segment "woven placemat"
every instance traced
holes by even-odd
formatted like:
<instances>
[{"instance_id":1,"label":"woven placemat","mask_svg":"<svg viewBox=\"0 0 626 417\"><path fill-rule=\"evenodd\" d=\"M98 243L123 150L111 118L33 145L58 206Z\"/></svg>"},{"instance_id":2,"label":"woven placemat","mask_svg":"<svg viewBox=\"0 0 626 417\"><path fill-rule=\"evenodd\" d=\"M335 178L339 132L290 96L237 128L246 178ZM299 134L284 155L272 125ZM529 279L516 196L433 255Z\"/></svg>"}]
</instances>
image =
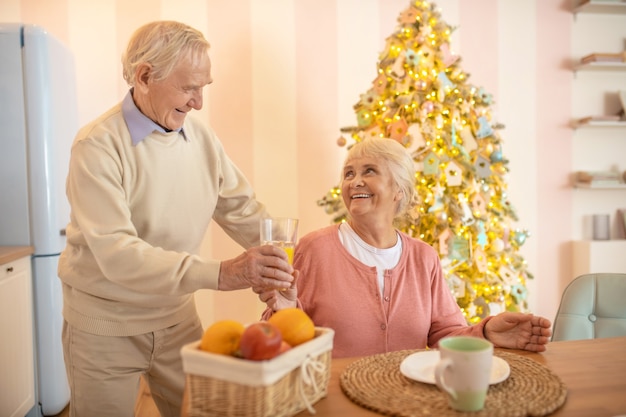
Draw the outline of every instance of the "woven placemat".
<instances>
[{"instance_id":1,"label":"woven placemat","mask_svg":"<svg viewBox=\"0 0 626 417\"><path fill-rule=\"evenodd\" d=\"M414 417L419 416L435 416L439 417L456 416L489 417L536 417L548 415L564 404L567 394L567 389L560 378L543 365L520 355L496 349L494 354L507 361L511 369L510 376L503 382L490 386L483 410L469 413L458 412L449 407L445 395L434 385L415 381L404 376L400 371L400 364L405 357L420 350L406 350L370 356L358 360L347 366L340 376L340 386L347 397L360 406L390 416Z\"/></svg>"}]
</instances>

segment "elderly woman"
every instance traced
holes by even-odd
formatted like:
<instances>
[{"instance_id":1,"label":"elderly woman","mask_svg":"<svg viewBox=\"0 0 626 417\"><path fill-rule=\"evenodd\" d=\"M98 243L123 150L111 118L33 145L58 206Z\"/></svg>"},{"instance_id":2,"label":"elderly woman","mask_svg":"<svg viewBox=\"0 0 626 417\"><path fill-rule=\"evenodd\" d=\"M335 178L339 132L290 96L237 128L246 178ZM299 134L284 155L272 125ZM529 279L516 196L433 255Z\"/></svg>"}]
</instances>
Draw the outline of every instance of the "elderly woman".
<instances>
[{"instance_id":1,"label":"elderly woman","mask_svg":"<svg viewBox=\"0 0 626 417\"><path fill-rule=\"evenodd\" d=\"M311 317L316 325L333 328L335 332L333 357L368 355L398 350L434 347L442 337L453 335L468 335L487 338L497 347L543 351L551 333L549 320L528 314L506 312L487 318L477 325L468 326L446 283L437 253L432 247L397 230L393 225L394 219L408 209L415 193L414 164L406 149L393 139L368 139L354 145L349 151L343 167L342 195L349 214L347 222L317 230L303 237L296 248L294 259L297 281L288 291L254 289L268 306L262 317L267 318L275 311L289 307L300 307Z\"/></svg>"}]
</instances>

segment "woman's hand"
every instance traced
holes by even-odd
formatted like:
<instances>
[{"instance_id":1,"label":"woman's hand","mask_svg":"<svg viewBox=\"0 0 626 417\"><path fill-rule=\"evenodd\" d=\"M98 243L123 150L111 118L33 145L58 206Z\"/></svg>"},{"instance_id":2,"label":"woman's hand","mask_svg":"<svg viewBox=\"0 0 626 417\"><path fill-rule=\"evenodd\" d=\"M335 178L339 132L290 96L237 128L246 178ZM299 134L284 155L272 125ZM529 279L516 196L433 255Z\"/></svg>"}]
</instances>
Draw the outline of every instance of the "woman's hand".
<instances>
[{"instance_id":1,"label":"woman's hand","mask_svg":"<svg viewBox=\"0 0 626 417\"><path fill-rule=\"evenodd\" d=\"M525 350L539 352L545 351L551 335L551 322L546 318L529 314L509 312L505 312L492 317L486 324L484 330L485 338L492 342L496 348L497 347Z\"/></svg>"},{"instance_id":2,"label":"woman's hand","mask_svg":"<svg viewBox=\"0 0 626 417\"><path fill-rule=\"evenodd\" d=\"M299 271L294 271L293 276L294 278L289 288L285 289L279 289L263 287L252 287L253 291L258 294L260 301L264 302L270 308L274 311L292 307L297 307L297 289L296 284L299 273Z\"/></svg>"}]
</instances>

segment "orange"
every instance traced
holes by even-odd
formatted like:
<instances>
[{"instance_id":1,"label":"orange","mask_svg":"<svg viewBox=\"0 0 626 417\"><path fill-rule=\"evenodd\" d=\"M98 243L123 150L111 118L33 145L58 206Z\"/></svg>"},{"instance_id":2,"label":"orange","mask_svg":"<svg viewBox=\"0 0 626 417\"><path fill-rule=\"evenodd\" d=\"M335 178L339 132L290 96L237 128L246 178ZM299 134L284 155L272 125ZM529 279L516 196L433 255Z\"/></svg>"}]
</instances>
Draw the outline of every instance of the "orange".
<instances>
[{"instance_id":1,"label":"orange","mask_svg":"<svg viewBox=\"0 0 626 417\"><path fill-rule=\"evenodd\" d=\"M312 339L315 335L315 326L311 318L302 310L298 308L287 308L276 312L267 320L279 328L283 336L283 340L293 347L308 341Z\"/></svg>"},{"instance_id":2,"label":"orange","mask_svg":"<svg viewBox=\"0 0 626 417\"><path fill-rule=\"evenodd\" d=\"M219 354L230 355L235 355L239 348L241 336L244 330L243 324L233 320L222 320L214 323L206 329L201 340L200 349L206 351Z\"/></svg>"}]
</instances>

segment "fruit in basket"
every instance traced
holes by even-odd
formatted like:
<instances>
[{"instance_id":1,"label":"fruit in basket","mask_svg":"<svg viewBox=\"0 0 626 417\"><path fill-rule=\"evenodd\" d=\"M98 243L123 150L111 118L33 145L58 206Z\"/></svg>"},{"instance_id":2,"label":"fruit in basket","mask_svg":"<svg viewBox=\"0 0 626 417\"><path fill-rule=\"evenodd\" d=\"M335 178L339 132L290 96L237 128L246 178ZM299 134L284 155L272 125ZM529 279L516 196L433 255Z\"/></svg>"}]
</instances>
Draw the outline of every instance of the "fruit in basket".
<instances>
[{"instance_id":1,"label":"fruit in basket","mask_svg":"<svg viewBox=\"0 0 626 417\"><path fill-rule=\"evenodd\" d=\"M236 355L239 349L241 337L244 332L245 328L242 323L232 320L222 320L214 323L206 329L200 343L200 349L208 352L227 355Z\"/></svg>"},{"instance_id":2,"label":"fruit in basket","mask_svg":"<svg viewBox=\"0 0 626 417\"><path fill-rule=\"evenodd\" d=\"M241 356L245 359L254 360L258 361L272 359L280 353L282 341L283 341L280 329L276 326L266 321L261 321L253 323L246 327L241 337L240 346Z\"/></svg>"},{"instance_id":3,"label":"fruit in basket","mask_svg":"<svg viewBox=\"0 0 626 417\"><path fill-rule=\"evenodd\" d=\"M281 354L291 349L293 347L286 342L287 341L282 340L280 349L279 350L279 354Z\"/></svg>"},{"instance_id":4,"label":"fruit in basket","mask_svg":"<svg viewBox=\"0 0 626 417\"><path fill-rule=\"evenodd\" d=\"M315 336L315 325L311 318L302 310L298 308L287 308L275 312L267 321L280 329L284 341L286 341L290 346L294 347L310 340Z\"/></svg>"}]
</instances>

